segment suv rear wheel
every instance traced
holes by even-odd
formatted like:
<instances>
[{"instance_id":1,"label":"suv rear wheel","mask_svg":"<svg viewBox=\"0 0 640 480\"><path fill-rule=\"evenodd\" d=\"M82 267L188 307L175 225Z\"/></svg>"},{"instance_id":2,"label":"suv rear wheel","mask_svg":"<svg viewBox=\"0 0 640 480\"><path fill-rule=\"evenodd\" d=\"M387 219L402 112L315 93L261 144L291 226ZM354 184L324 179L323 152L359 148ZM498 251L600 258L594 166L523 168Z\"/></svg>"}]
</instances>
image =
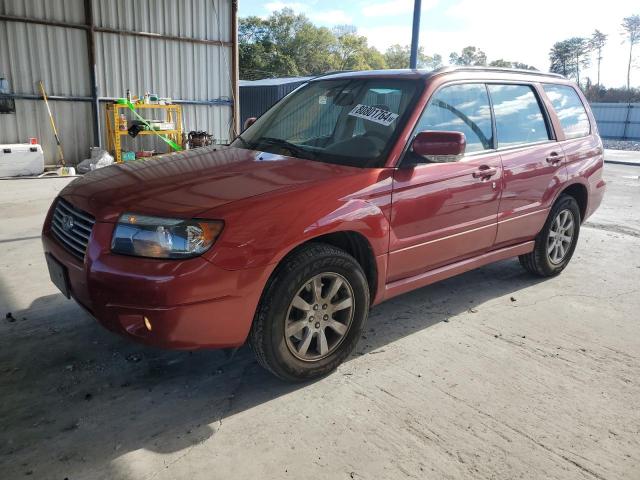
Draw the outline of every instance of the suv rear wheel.
<instances>
[{"instance_id":1,"label":"suv rear wheel","mask_svg":"<svg viewBox=\"0 0 640 480\"><path fill-rule=\"evenodd\" d=\"M259 362L265 368L282 379L289 381L302 381L325 375L342 363L355 347L368 314L369 306L369 289L365 275L357 261L344 251L330 245L317 243L304 246L283 261L268 284L253 322L249 340Z\"/></svg>"},{"instance_id":2,"label":"suv rear wheel","mask_svg":"<svg viewBox=\"0 0 640 480\"><path fill-rule=\"evenodd\" d=\"M576 201L572 196L562 194L553 206L543 228L536 238L534 250L530 253L518 257L522 266L528 271L539 276L548 277L557 275L567 266L574 252L579 235L581 219L580 210Z\"/></svg>"}]
</instances>

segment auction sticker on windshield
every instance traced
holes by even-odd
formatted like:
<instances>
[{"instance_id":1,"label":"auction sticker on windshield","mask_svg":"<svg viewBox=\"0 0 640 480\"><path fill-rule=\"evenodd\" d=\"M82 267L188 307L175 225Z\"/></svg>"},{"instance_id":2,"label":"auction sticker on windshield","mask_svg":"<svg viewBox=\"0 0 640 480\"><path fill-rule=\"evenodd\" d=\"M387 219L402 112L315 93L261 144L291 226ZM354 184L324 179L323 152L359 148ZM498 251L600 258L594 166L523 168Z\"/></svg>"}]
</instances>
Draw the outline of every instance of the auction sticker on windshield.
<instances>
[{"instance_id":1,"label":"auction sticker on windshield","mask_svg":"<svg viewBox=\"0 0 640 480\"><path fill-rule=\"evenodd\" d=\"M358 104L353 110L349 112L349 115L371 121L388 127L399 115L377 107L360 104Z\"/></svg>"}]
</instances>

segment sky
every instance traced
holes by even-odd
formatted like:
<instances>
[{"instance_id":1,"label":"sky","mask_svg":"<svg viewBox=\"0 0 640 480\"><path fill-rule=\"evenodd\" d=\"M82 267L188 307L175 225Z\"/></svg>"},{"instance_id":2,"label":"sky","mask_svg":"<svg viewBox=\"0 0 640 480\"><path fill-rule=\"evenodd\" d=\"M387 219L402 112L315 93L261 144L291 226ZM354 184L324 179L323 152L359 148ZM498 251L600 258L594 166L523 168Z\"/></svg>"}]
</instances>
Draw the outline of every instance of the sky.
<instances>
[{"instance_id":1,"label":"sky","mask_svg":"<svg viewBox=\"0 0 640 480\"><path fill-rule=\"evenodd\" d=\"M633 0L607 0L596 5L595 0L538 0L534 2L499 0L422 0L420 43L427 55L440 53L446 63L450 53L471 45L481 48L487 55L489 61L499 59L522 62L546 71L549 67L548 53L554 42L576 36L588 37L596 28L609 35L608 42L603 52L601 71L601 83L608 87L626 86L626 72L628 56L628 44L623 44L621 22L624 17L640 13L640 3ZM359 34L366 36L370 44L383 51L392 44L410 45L414 0L357 0L353 1L327 0L293 0L275 1L239 0L239 16L257 15L265 18L273 11L288 7L309 17L315 24L330 27L341 24L355 25ZM640 86L640 47L636 46L636 67L632 74L632 86ZM595 60L585 74L596 82Z\"/></svg>"}]
</instances>

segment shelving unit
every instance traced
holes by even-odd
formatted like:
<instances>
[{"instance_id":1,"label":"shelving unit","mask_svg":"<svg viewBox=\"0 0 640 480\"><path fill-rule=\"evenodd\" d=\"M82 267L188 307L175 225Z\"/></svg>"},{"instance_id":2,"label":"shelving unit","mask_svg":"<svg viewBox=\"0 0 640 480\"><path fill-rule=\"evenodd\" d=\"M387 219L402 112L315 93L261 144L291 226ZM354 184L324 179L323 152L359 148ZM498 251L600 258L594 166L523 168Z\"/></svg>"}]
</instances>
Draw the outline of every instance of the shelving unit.
<instances>
[{"instance_id":1,"label":"shelving unit","mask_svg":"<svg viewBox=\"0 0 640 480\"><path fill-rule=\"evenodd\" d=\"M128 134L128 130L119 130L119 118L121 114L125 114L130 121L131 119L129 105L114 103L106 106L106 119L108 143L107 148L114 157L117 163L122 163L122 146L121 137ZM173 122L176 128L171 130L142 130L137 135L164 135L183 148L182 113L182 106L174 104L167 105L151 104L134 104L135 110L160 110L165 112L163 122ZM146 117L142 113L141 117Z\"/></svg>"}]
</instances>

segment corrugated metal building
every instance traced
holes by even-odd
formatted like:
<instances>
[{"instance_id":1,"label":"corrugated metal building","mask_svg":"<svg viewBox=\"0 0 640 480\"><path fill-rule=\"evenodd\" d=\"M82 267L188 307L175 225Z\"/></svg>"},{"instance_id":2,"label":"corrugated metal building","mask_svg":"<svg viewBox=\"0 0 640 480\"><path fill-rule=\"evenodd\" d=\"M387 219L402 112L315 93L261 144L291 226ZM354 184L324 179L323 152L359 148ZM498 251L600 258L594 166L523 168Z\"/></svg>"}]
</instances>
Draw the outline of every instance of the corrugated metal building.
<instances>
[{"instance_id":1,"label":"corrugated metal building","mask_svg":"<svg viewBox=\"0 0 640 480\"><path fill-rule=\"evenodd\" d=\"M239 115L234 115L234 99L237 95L237 0L0 0L0 77L8 79L10 96L15 99L15 114L0 114L0 143L24 143L30 137L37 137L44 147L46 164L56 163L55 144L45 107L38 90L38 80L44 81L67 159L74 163L88 157L90 147L98 143L105 145L105 104L114 98L124 97L127 89L140 96L149 91L183 104L184 130L208 130L220 144L233 137L233 127L239 125ZM126 146L136 150L152 148L164 149L161 141L148 136L144 139L128 140ZM94 120L97 103L99 126Z\"/></svg>"},{"instance_id":2,"label":"corrugated metal building","mask_svg":"<svg viewBox=\"0 0 640 480\"><path fill-rule=\"evenodd\" d=\"M273 78L249 81L250 80L239 80L240 99L241 122L243 125L247 118L260 116L268 109L279 100L313 77L285 77L281 78Z\"/></svg>"},{"instance_id":3,"label":"corrugated metal building","mask_svg":"<svg viewBox=\"0 0 640 480\"><path fill-rule=\"evenodd\" d=\"M640 140L640 103L591 103L591 107L597 122L600 134L603 138L614 139Z\"/></svg>"}]
</instances>

